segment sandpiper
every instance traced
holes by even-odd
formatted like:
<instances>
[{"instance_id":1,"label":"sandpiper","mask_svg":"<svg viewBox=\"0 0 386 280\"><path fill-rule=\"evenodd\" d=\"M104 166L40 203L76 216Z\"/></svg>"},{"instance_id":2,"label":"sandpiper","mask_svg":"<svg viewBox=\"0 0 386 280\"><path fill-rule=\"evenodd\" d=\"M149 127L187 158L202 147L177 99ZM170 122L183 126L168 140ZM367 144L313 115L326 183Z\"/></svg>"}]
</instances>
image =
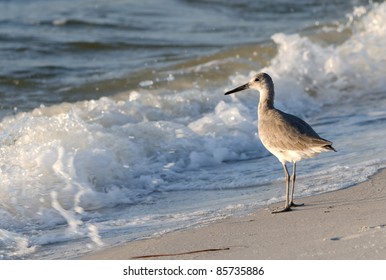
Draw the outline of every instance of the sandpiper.
<instances>
[{"instance_id":1,"label":"sandpiper","mask_svg":"<svg viewBox=\"0 0 386 280\"><path fill-rule=\"evenodd\" d=\"M274 107L274 85L270 76L265 73L260 73L256 75L247 83L225 93L226 95L251 88L260 91L260 99L258 107L258 126L259 136L264 146L282 163L286 178L286 200L284 208L271 212L276 213L290 211L292 206L301 206L304 204L295 204L293 201L296 173L296 163L303 159L313 157L322 152L329 151L336 151L332 146L332 142L322 138L313 130L311 126L301 119L293 115L280 111ZM293 171L290 177L286 164L288 162L293 162ZM292 188L291 193L289 187L291 178L292 177Z\"/></svg>"}]
</instances>

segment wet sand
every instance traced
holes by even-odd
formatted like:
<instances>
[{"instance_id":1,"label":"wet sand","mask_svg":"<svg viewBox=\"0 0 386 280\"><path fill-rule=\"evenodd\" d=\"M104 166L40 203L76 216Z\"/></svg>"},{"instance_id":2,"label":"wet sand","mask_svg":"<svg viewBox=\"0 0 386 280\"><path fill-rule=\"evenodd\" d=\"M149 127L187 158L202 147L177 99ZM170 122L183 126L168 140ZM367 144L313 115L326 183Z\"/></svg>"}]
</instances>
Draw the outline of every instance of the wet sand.
<instances>
[{"instance_id":1,"label":"wet sand","mask_svg":"<svg viewBox=\"0 0 386 280\"><path fill-rule=\"evenodd\" d=\"M386 170L382 170L367 181L346 189L299 199L295 202L306 204L301 207L295 208L290 212L275 214L271 214L271 210L282 206L283 202L256 211L246 216L229 218L204 226L166 234L156 238L130 242L116 247L104 248L81 257L81 259L108 259L112 260L123 259L221 259L369 259L386 259Z\"/></svg>"}]
</instances>

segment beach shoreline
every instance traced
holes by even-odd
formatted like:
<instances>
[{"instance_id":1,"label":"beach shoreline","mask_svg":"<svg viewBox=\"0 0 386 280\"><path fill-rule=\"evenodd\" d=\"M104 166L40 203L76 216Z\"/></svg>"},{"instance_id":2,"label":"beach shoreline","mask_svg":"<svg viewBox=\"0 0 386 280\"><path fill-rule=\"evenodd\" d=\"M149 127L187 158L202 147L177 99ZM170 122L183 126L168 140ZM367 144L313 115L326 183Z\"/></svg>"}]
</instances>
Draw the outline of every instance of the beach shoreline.
<instances>
[{"instance_id":1,"label":"beach shoreline","mask_svg":"<svg viewBox=\"0 0 386 280\"><path fill-rule=\"evenodd\" d=\"M255 211L242 217L232 217L202 226L169 233L149 239L134 241L108 248L103 248L79 257L78 259L91 260L153 259L180 260L197 259L195 260L214 259L230 260L236 259L386 259L386 203L386 168L378 172L366 181L344 189L298 199L298 203L306 203L303 207L294 208L291 212L276 214L271 214L272 210L278 207L282 207L283 201Z\"/></svg>"}]
</instances>

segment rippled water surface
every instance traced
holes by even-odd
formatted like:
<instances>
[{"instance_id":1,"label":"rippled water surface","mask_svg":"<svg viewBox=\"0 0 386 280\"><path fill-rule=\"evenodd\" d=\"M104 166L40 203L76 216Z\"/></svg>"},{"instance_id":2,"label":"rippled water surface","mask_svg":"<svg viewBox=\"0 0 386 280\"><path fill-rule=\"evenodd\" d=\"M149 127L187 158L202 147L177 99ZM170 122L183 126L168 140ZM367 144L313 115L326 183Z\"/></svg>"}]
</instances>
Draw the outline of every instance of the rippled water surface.
<instances>
[{"instance_id":1,"label":"rippled water surface","mask_svg":"<svg viewBox=\"0 0 386 280\"><path fill-rule=\"evenodd\" d=\"M266 151L259 140L257 129L257 112L258 92L248 91L230 96L222 95L226 90L244 83L256 72L265 71L273 77L276 89L276 107L306 119L321 136L334 142L337 153L327 153L299 163L296 194L302 196L348 187L367 178L386 165L384 145L386 117L385 79L386 59L384 48L386 35L385 24L386 5L382 2L369 4L365 1L220 1L101 1L20 1L0 1L0 142L0 258L70 258L94 249L206 223L232 215L239 215L284 199L284 178L281 164Z\"/></svg>"}]
</instances>

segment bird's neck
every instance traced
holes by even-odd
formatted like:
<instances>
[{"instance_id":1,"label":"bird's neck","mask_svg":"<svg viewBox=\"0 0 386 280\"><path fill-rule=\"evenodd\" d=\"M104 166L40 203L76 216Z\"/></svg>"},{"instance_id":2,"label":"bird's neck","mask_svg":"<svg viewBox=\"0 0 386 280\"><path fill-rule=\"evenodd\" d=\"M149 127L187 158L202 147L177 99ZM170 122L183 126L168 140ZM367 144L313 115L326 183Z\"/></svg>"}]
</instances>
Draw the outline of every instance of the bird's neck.
<instances>
[{"instance_id":1,"label":"bird's neck","mask_svg":"<svg viewBox=\"0 0 386 280\"><path fill-rule=\"evenodd\" d=\"M272 88L266 88L260 92L260 95L259 108L264 109L272 109L274 106L274 89Z\"/></svg>"}]
</instances>

